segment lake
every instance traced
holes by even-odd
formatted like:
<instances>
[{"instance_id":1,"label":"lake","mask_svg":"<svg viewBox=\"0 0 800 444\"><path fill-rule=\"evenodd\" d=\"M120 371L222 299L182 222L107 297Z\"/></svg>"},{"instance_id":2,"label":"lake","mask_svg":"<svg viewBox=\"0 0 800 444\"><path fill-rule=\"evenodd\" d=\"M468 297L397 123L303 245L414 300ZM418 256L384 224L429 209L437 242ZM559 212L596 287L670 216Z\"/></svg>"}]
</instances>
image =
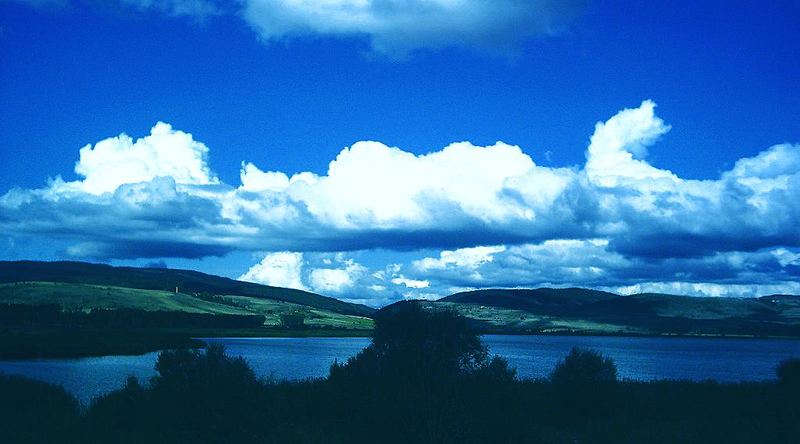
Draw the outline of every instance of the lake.
<instances>
[{"instance_id":1,"label":"lake","mask_svg":"<svg viewBox=\"0 0 800 444\"><path fill-rule=\"evenodd\" d=\"M800 356L800 341L769 339L670 338L487 335L482 337L492 353L506 357L522 378L545 378L560 359L574 346L592 348L614 359L621 378L644 380L666 379L699 380L714 379L721 382L756 381L774 379L776 366L783 359ZM327 376L330 365L336 360L343 362L369 344L369 338L207 338L211 342L221 342L226 346L229 354L243 356L259 375L283 379L299 379ZM117 356L71 359L0 361L0 372L25 376L62 385L86 404L94 397L121 387L129 374L145 381L156 374L153 369L158 352L135 356Z\"/></svg>"}]
</instances>

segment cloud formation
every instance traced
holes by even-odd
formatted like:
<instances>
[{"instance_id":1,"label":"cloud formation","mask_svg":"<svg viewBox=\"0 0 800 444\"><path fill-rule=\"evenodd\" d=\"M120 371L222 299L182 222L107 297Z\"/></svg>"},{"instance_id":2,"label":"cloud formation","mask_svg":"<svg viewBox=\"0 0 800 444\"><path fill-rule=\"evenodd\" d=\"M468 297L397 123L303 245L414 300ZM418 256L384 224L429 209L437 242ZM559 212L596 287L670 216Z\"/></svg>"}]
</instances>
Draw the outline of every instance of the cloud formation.
<instances>
[{"instance_id":1,"label":"cloud formation","mask_svg":"<svg viewBox=\"0 0 800 444\"><path fill-rule=\"evenodd\" d=\"M295 252L273 252L265 255L263 259L238 278L239 280L264 284L279 287L291 288L303 290L307 289L302 281L303 264L303 254Z\"/></svg>"},{"instance_id":2,"label":"cloud formation","mask_svg":"<svg viewBox=\"0 0 800 444\"><path fill-rule=\"evenodd\" d=\"M52 185L54 193L83 192L98 195L117 190L121 185L150 182L159 177L171 178L176 183L190 185L206 185L220 183L207 166L208 148L203 144L193 140L192 135L172 129L171 125L159 121L151 130L151 135L135 140L125 134L103 140L93 145L87 145L80 149L78 161L75 166L75 173L83 177L82 181L64 182L58 176Z\"/></svg>"},{"instance_id":3,"label":"cloud formation","mask_svg":"<svg viewBox=\"0 0 800 444\"><path fill-rule=\"evenodd\" d=\"M327 37L341 39L365 39L372 51L396 60L407 58L414 51L458 47L504 55L516 54L524 41L530 38L558 34L566 24L585 9L586 0L310 0L114 0L121 8L143 12L156 12L167 17L187 18L202 22L213 16L234 16L248 24L260 40L267 43L297 39ZM6 0L38 7L64 7L83 4L74 0Z\"/></svg>"},{"instance_id":4,"label":"cloud formation","mask_svg":"<svg viewBox=\"0 0 800 444\"><path fill-rule=\"evenodd\" d=\"M221 9L217 1L211 0L118 0L124 5L132 7L141 11L148 10L155 10L170 17L191 17L199 20L203 20L211 16L217 15L222 13Z\"/></svg>"},{"instance_id":5,"label":"cloud formation","mask_svg":"<svg viewBox=\"0 0 800 444\"><path fill-rule=\"evenodd\" d=\"M290 175L243 162L238 186L221 183L208 163L209 148L188 134L159 121L149 135L135 140L124 134L81 148L75 168L79 180L53 179L42 189L12 189L0 198L0 233L5 236L50 238L70 243L63 256L94 259L220 256L235 250L286 252L268 254L263 263L246 273L246 279L342 294L357 288L394 292L402 298L410 291L433 292L440 283L456 287L525 285L566 282L584 285L631 285L648 282L743 284L798 281L800 237L800 145L780 144L738 162L714 180L689 180L647 162L647 152L670 128L655 114L655 103L644 101L639 107L624 110L596 126L586 151L586 165L560 168L540 166L519 147L500 142L485 147L459 142L421 156L374 141L360 141L342 150L323 175L307 172ZM347 252L376 248L434 251L399 270L383 270L380 279L359 264L342 259L303 268L303 261L316 252Z\"/></svg>"},{"instance_id":6,"label":"cloud formation","mask_svg":"<svg viewBox=\"0 0 800 444\"><path fill-rule=\"evenodd\" d=\"M243 17L263 39L269 41L311 35L342 37L366 37L374 51L395 57L403 57L415 49L434 49L451 46L472 47L485 50L506 52L515 50L524 39L534 36L552 34L567 20L582 10L583 1L517 0L258 0L244 0Z\"/></svg>"}]
</instances>

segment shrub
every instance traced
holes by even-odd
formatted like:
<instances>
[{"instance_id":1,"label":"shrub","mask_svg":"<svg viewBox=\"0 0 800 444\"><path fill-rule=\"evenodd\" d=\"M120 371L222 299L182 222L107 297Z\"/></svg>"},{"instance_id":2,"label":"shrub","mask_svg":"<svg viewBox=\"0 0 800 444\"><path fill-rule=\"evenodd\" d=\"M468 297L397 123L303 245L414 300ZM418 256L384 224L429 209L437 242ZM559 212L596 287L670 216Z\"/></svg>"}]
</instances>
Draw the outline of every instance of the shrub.
<instances>
[{"instance_id":1,"label":"shrub","mask_svg":"<svg viewBox=\"0 0 800 444\"><path fill-rule=\"evenodd\" d=\"M617 379L617 369L615 364L611 358L605 357L594 350L578 348L573 348L568 355L563 359L559 361L554 370L550 376L551 381L556 384L614 383Z\"/></svg>"},{"instance_id":2,"label":"shrub","mask_svg":"<svg viewBox=\"0 0 800 444\"><path fill-rule=\"evenodd\" d=\"M502 359L491 360L487 348L476 333L470 327L466 319L452 311L425 309L419 303L408 302L396 304L380 312L375 318L375 327L371 345L343 365L333 365L331 375L333 379L348 375L360 378L379 378L401 380L412 382L437 381L447 381L460 376L467 376L479 373L501 379L513 379L515 374Z\"/></svg>"},{"instance_id":3,"label":"shrub","mask_svg":"<svg viewBox=\"0 0 800 444\"><path fill-rule=\"evenodd\" d=\"M263 442L270 425L268 403L264 402L265 385L260 382L245 360L240 357L228 357L222 344L210 343L205 352L194 350L181 350L165 351L160 354L155 367L158 373L145 388L134 379L130 379L124 388L100 398L92 405L87 418L95 442L191 442L195 443L240 442Z\"/></svg>"},{"instance_id":4,"label":"shrub","mask_svg":"<svg viewBox=\"0 0 800 444\"><path fill-rule=\"evenodd\" d=\"M782 361L778 366L776 372L778 379L780 385L790 388L800 389L800 358L793 358Z\"/></svg>"},{"instance_id":5,"label":"shrub","mask_svg":"<svg viewBox=\"0 0 800 444\"><path fill-rule=\"evenodd\" d=\"M42 442L68 442L77 439L77 424L79 417L79 405L76 399L66 392L62 387L17 376L6 375L0 372L0 442L7 443Z\"/></svg>"}]
</instances>

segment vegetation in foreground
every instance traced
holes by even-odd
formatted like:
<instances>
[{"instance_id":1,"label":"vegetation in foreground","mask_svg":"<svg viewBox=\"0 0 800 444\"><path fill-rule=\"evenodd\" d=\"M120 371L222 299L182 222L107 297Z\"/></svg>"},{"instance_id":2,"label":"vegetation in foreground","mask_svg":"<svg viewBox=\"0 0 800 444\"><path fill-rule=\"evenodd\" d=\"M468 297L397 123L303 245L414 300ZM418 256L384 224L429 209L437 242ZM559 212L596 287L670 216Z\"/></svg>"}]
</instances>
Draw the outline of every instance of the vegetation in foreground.
<instances>
[{"instance_id":1,"label":"vegetation in foreground","mask_svg":"<svg viewBox=\"0 0 800 444\"><path fill-rule=\"evenodd\" d=\"M162 352L156 365L158 375L149 382L130 379L122 390L105 395L84 410L60 388L15 377L0 377L0 442L241 442L245 443L286 442L352 443L357 442L493 442L664 442L798 442L800 438L800 360L789 360L780 366L778 382L738 384L617 381L614 362L591 351L575 349L558 364L549 379L520 381L502 358L492 357L464 319L451 312L426 311L416 304L403 304L378 315L372 344L348 362L333 364L329 378L291 383L258 379L243 359L227 357L221 347L211 346L206 351L182 350Z\"/></svg>"}]
</instances>

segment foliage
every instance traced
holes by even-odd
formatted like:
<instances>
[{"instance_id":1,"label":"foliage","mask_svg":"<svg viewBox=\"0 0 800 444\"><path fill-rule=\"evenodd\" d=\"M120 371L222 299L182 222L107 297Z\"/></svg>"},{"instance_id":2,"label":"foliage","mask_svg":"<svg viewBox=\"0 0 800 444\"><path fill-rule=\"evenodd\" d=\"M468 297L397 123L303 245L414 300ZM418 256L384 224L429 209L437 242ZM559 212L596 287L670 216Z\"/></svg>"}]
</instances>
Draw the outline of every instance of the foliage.
<instances>
[{"instance_id":1,"label":"foliage","mask_svg":"<svg viewBox=\"0 0 800 444\"><path fill-rule=\"evenodd\" d=\"M61 358L126 354L131 355L166 349L199 347L203 345L202 341L193 338L183 332L131 329L97 329L87 328L79 329L44 328L40 329L10 329L6 331L0 330L0 359Z\"/></svg>"},{"instance_id":2,"label":"foliage","mask_svg":"<svg viewBox=\"0 0 800 444\"><path fill-rule=\"evenodd\" d=\"M396 304L389 310L380 312L375 318L375 326L371 345L343 365L333 365L330 375L335 378L349 374L367 380L384 379L422 384L433 381L441 383L480 372L486 375L495 375L503 379L513 379L513 373L502 358L489 359L488 349L469 325L466 319L451 311L425 310L417 303L410 302Z\"/></svg>"},{"instance_id":3,"label":"foliage","mask_svg":"<svg viewBox=\"0 0 800 444\"><path fill-rule=\"evenodd\" d=\"M304 326L305 316L301 313L284 313L280 315L280 324L285 328L303 328Z\"/></svg>"},{"instance_id":4,"label":"foliage","mask_svg":"<svg viewBox=\"0 0 800 444\"><path fill-rule=\"evenodd\" d=\"M557 385L578 384L601 383L612 383L617 381L617 369L615 364L611 358L605 357L593 350L578 348L576 347L571 349L570 353L563 359L559 361L550 376L552 382Z\"/></svg>"},{"instance_id":5,"label":"foliage","mask_svg":"<svg viewBox=\"0 0 800 444\"><path fill-rule=\"evenodd\" d=\"M78 402L61 387L16 376L8 376L0 373L0 443L50 442L69 441L76 436L78 430L79 416Z\"/></svg>"},{"instance_id":6,"label":"foliage","mask_svg":"<svg viewBox=\"0 0 800 444\"><path fill-rule=\"evenodd\" d=\"M451 313L435 313L411 304L403 304L383 313L370 346L346 364L332 366L330 378L289 383L259 380L244 360L227 356L223 347L212 344L205 352L184 350L162 352L155 367L159 374L148 383L130 378L124 388L98 399L81 414L75 403L63 390L18 378L0 377L0 442L163 443L184 442L201 443L385 443L590 442L705 443L724 442L800 442L800 398L784 389L785 374L779 383L720 384L671 381L602 383L616 380L611 361L590 350L573 350L552 374L571 374L569 381L582 381L590 384L560 384L558 375L549 380L516 380L504 359L492 358L464 321ZM791 362L780 368L797 368Z\"/></svg>"},{"instance_id":7,"label":"foliage","mask_svg":"<svg viewBox=\"0 0 800 444\"><path fill-rule=\"evenodd\" d=\"M777 367L776 372L779 382L783 386L800 392L800 358L794 358L782 361Z\"/></svg>"},{"instance_id":8,"label":"foliage","mask_svg":"<svg viewBox=\"0 0 800 444\"><path fill-rule=\"evenodd\" d=\"M278 327L281 313L302 313L306 318L306 325L315 328L358 329L372 329L372 319L363 317L341 314L328 310L273 299L229 295L221 296L206 292L191 294L110 286L45 282L16 282L12 283L0 283L0 325L11 326L48 326L71 327L84 326L92 319L87 319L85 313L98 311L97 320L115 321L113 328L138 326L152 328L179 327L188 328L187 324L196 323L200 320L207 326L224 319L225 315L264 316L263 325ZM131 310L135 313L179 313L175 316L159 314L138 316L139 321L127 314L123 318L112 313L109 320L108 310ZM218 325L214 328L244 328ZM224 315L215 320L209 315Z\"/></svg>"},{"instance_id":9,"label":"foliage","mask_svg":"<svg viewBox=\"0 0 800 444\"><path fill-rule=\"evenodd\" d=\"M101 398L94 403L87 418L93 440L100 442L118 442L121 437L134 442L256 442L255 436L264 434L264 421L268 416L263 394L266 385L257 379L252 370L242 358L233 358L226 355L224 347L219 344L210 344L205 352L193 350L178 350L161 352L155 367L159 375L152 379L148 388L144 388L132 378L123 389Z\"/></svg>"}]
</instances>

